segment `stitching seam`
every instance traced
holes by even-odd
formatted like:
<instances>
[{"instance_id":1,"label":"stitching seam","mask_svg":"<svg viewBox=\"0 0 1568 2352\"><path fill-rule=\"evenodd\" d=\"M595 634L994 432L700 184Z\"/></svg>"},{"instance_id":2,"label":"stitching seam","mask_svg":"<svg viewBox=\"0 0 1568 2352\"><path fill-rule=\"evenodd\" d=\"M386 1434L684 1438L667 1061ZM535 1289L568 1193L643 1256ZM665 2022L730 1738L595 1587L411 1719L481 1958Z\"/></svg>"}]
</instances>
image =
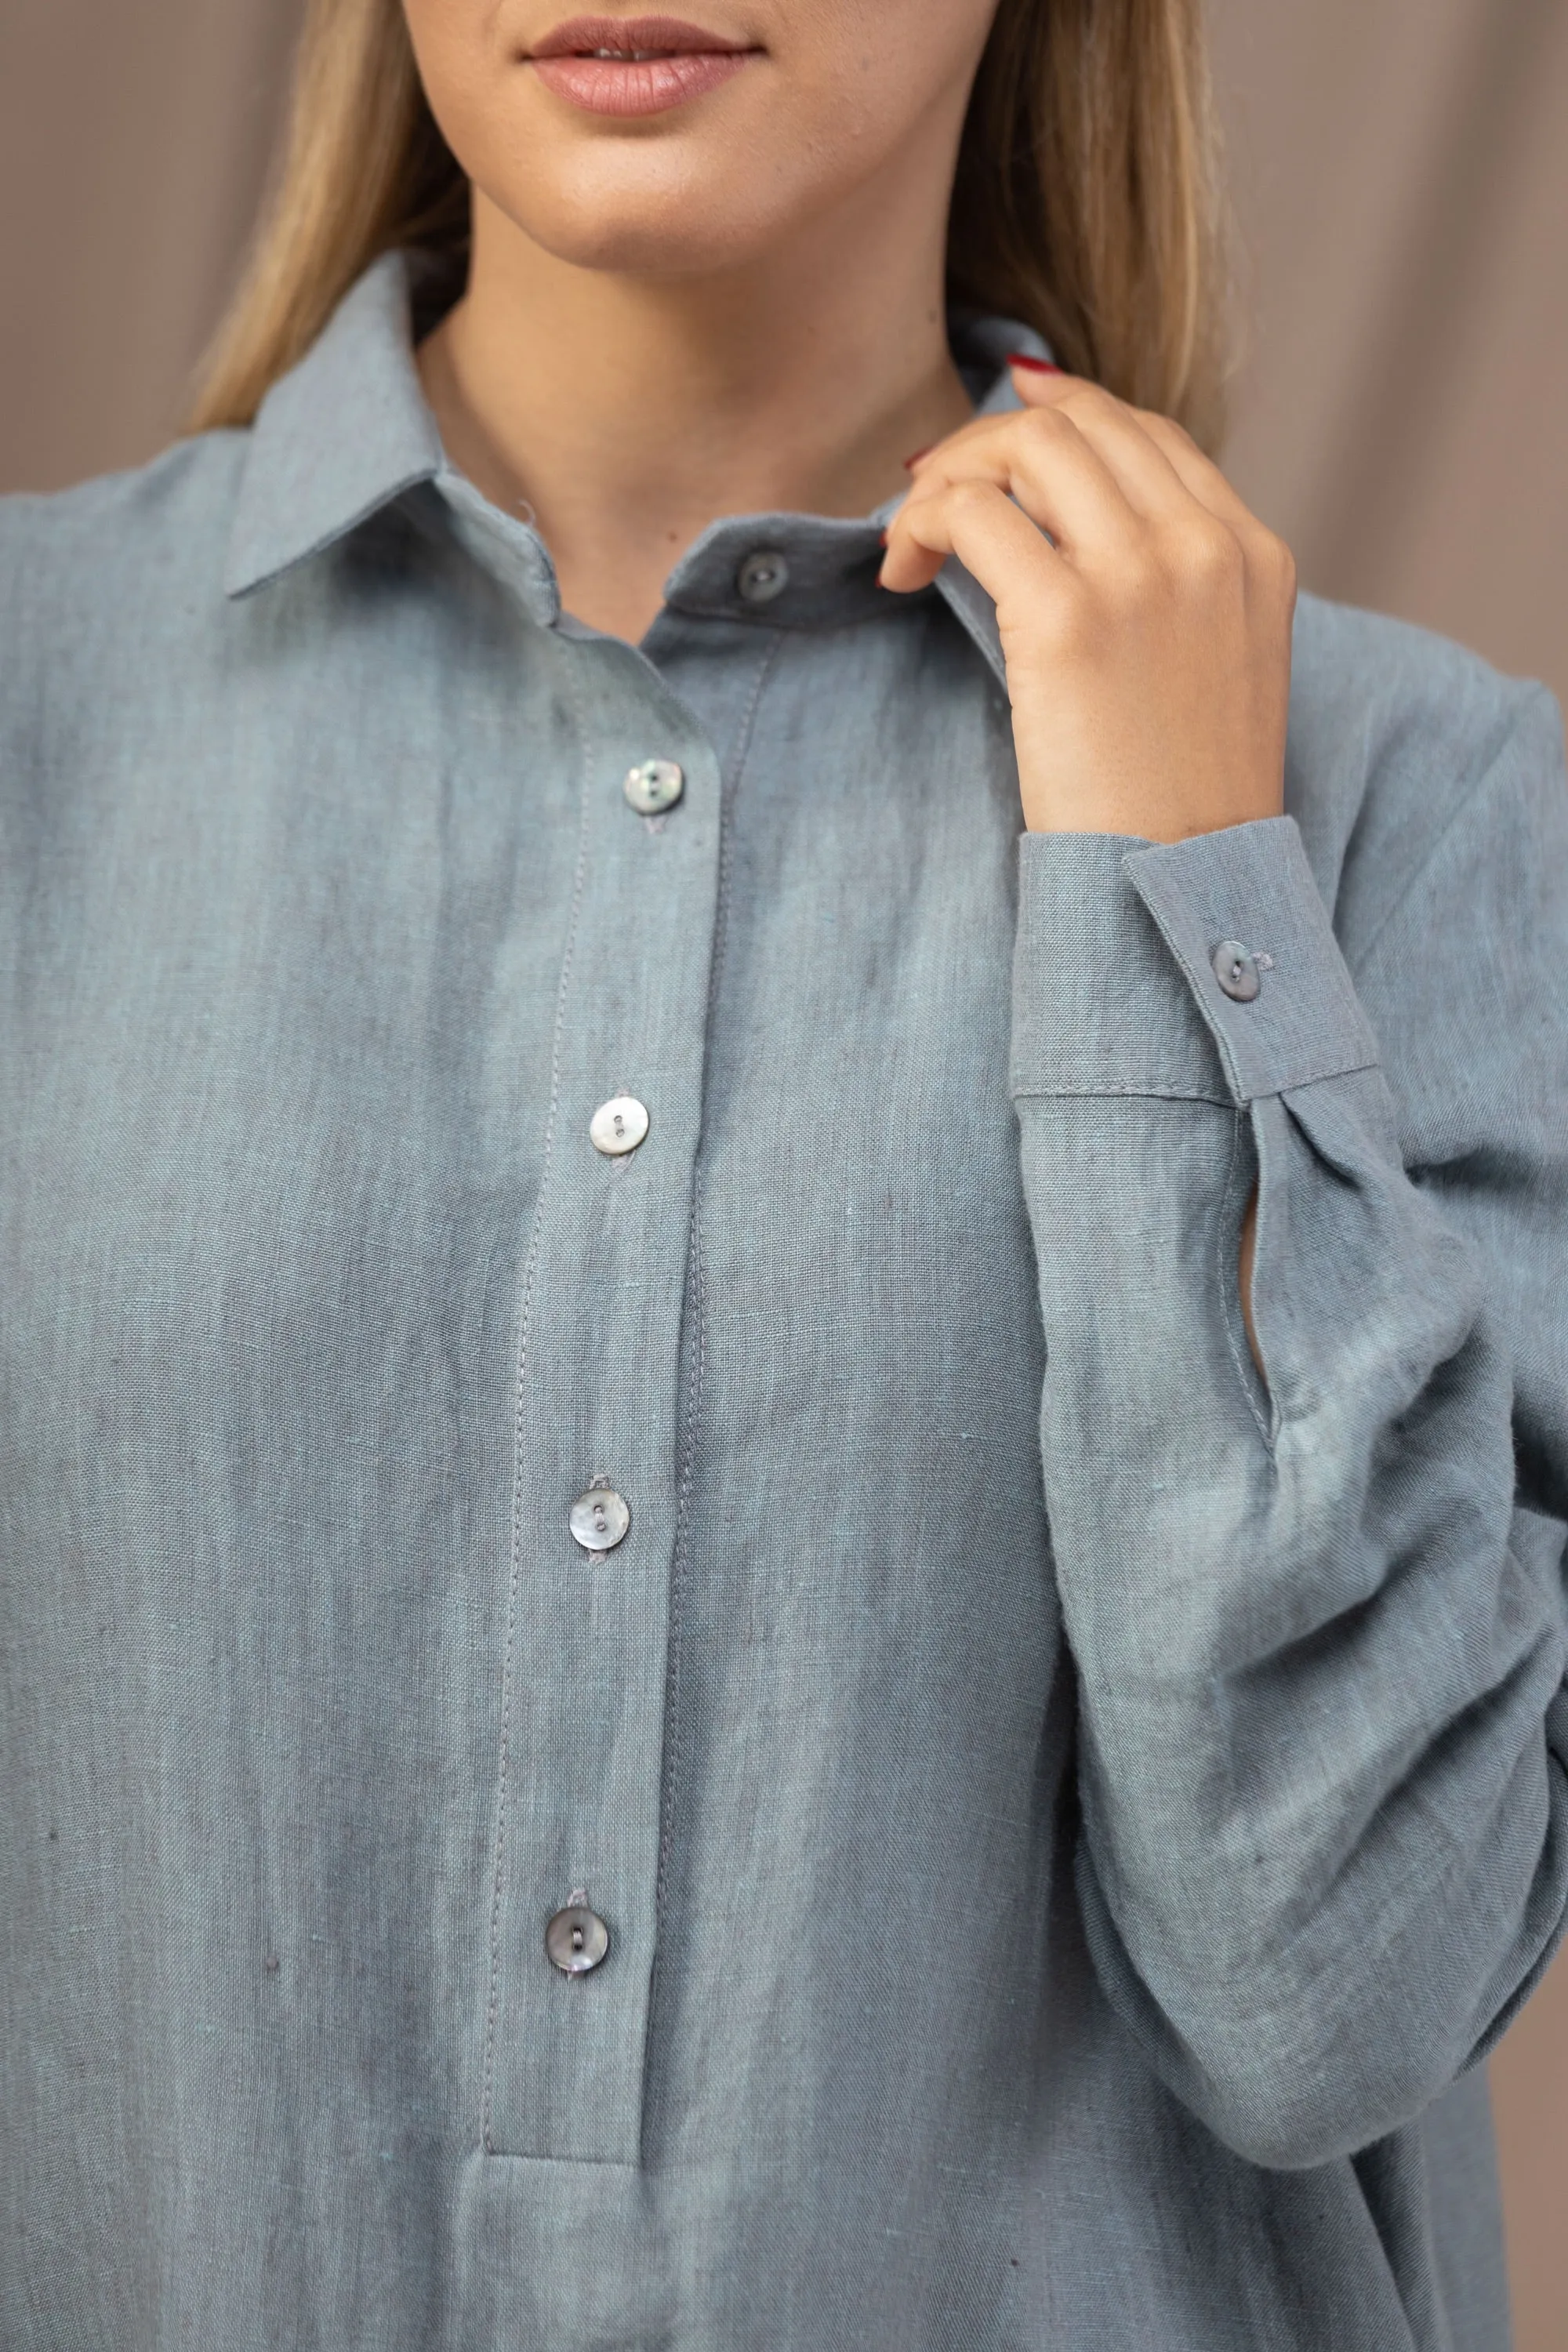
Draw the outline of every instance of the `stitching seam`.
<instances>
[{"instance_id":1,"label":"stitching seam","mask_svg":"<svg viewBox=\"0 0 1568 2352\"><path fill-rule=\"evenodd\" d=\"M552 1034L550 1092L540 1183L519 1310L513 1438L513 1467L507 1624L503 1650L500 1738L494 1836L494 1869L489 1929L489 1963L481 2095L481 2144L486 2154L497 2154L492 2130L496 2033L500 1968L500 1919L504 1877L507 1797L510 1751L514 1652L521 1580L521 1533L524 1381L531 1310L553 1154L566 1008L586 875L591 804L592 761L586 719L574 663L568 663L564 678L583 757L578 850Z\"/></svg>"}]
</instances>

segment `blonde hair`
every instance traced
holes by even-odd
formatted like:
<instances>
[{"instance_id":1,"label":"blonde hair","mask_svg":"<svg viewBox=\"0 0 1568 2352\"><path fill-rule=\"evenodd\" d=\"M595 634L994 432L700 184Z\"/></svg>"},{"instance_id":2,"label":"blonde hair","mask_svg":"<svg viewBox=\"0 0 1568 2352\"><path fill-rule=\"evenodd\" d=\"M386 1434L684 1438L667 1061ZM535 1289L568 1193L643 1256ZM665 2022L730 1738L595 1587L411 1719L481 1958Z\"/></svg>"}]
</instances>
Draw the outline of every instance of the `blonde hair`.
<instances>
[{"instance_id":1,"label":"blonde hair","mask_svg":"<svg viewBox=\"0 0 1568 2352\"><path fill-rule=\"evenodd\" d=\"M1137 404L1179 418L1205 447L1216 446L1224 420L1226 263L1200 0L1001 0L963 129L950 229L949 278L955 299L1037 327L1065 365ZM303 355L353 282L377 256L398 246L435 250L461 264L468 237L468 185L425 100L400 0L310 0L300 50L281 173L247 273L208 362L190 429L248 424L270 385Z\"/></svg>"}]
</instances>

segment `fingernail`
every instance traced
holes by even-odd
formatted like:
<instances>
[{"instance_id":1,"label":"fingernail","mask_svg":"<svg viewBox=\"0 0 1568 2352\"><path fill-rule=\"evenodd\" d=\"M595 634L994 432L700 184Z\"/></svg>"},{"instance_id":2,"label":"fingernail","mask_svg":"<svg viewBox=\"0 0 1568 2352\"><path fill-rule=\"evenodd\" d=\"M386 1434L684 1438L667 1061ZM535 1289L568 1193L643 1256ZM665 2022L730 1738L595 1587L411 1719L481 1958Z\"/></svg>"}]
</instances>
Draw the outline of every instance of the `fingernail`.
<instances>
[{"instance_id":1,"label":"fingernail","mask_svg":"<svg viewBox=\"0 0 1568 2352\"><path fill-rule=\"evenodd\" d=\"M911 469L924 458L930 455L936 445L926 445L903 460L902 464L906 469Z\"/></svg>"},{"instance_id":2,"label":"fingernail","mask_svg":"<svg viewBox=\"0 0 1568 2352\"><path fill-rule=\"evenodd\" d=\"M1015 352L1007 355L1007 365L1036 373L1048 374L1062 374L1067 372L1057 363L1028 354Z\"/></svg>"}]
</instances>

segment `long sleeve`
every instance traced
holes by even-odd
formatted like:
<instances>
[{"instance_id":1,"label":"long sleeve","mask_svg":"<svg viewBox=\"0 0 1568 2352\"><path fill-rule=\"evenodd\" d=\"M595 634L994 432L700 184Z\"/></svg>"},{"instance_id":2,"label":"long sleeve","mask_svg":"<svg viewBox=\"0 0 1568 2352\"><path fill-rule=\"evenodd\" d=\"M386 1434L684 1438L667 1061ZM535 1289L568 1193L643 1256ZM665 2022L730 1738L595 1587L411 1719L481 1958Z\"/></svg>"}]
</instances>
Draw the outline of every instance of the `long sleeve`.
<instances>
[{"instance_id":1,"label":"long sleeve","mask_svg":"<svg viewBox=\"0 0 1568 2352\"><path fill-rule=\"evenodd\" d=\"M1047 1355L1040 1432L1054 1561L1080 1692L1080 1899L1101 1983L1167 2083L1224 2140L1264 2165L1310 2167L1406 2123L1489 2043L1546 1964L1568 1905L1568 1698L1564 1697L1563 1507L1568 1490L1568 814L1555 716L1546 697L1521 696L1504 737L1350 972L1291 818L1248 825L1166 848L1096 836L1025 836L1015 986L1013 1076ZM1253 1304L1267 1382L1254 1371L1240 1312L1237 1234L1255 1184L1259 1204ZM1225 941L1254 959L1232 994L1215 970Z\"/></svg>"}]
</instances>

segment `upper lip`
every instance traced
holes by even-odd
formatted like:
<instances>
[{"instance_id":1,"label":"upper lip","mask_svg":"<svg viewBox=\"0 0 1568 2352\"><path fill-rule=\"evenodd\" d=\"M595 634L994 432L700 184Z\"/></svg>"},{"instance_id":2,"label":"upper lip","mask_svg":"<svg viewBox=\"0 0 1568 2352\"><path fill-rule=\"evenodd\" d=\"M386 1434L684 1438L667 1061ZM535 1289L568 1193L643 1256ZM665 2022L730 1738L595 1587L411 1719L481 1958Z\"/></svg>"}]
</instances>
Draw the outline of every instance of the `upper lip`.
<instances>
[{"instance_id":1,"label":"upper lip","mask_svg":"<svg viewBox=\"0 0 1568 2352\"><path fill-rule=\"evenodd\" d=\"M532 45L528 54L534 58L588 54L606 50L621 55L736 54L747 50L752 44L730 40L688 22L666 16L623 18L580 16L562 23Z\"/></svg>"}]
</instances>

